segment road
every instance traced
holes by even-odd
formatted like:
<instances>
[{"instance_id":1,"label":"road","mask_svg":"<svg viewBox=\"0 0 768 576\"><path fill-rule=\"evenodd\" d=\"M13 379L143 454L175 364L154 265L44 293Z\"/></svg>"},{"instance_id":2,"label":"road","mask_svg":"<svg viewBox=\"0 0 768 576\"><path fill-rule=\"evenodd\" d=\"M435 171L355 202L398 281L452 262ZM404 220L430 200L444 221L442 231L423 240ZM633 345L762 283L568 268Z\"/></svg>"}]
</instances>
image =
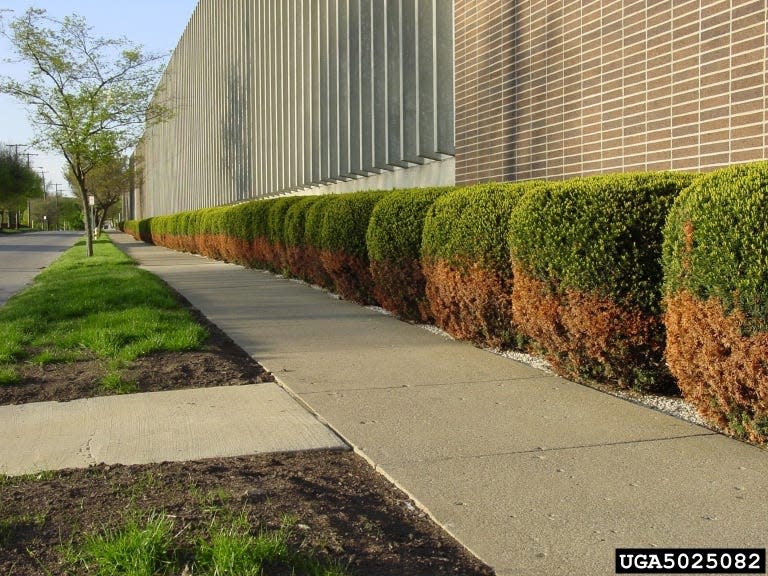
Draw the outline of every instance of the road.
<instances>
[{"instance_id":1,"label":"road","mask_svg":"<svg viewBox=\"0 0 768 576\"><path fill-rule=\"evenodd\" d=\"M70 247L82 236L82 232L74 231L65 232L43 232L0 235L0 307L4 304L11 296L26 286L40 271L51 263L64 251Z\"/></svg>"}]
</instances>

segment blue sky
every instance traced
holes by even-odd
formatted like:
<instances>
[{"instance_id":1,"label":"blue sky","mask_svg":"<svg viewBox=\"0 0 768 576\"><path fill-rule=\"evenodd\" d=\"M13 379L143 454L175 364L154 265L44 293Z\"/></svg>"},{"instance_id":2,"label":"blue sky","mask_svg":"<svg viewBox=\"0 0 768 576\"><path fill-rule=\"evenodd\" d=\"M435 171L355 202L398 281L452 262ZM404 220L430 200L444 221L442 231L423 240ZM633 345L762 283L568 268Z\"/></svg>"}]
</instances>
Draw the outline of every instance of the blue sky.
<instances>
[{"instance_id":1,"label":"blue sky","mask_svg":"<svg viewBox=\"0 0 768 576\"><path fill-rule=\"evenodd\" d=\"M196 5L198 0L132 0L121 2L106 0L0 0L0 10L9 9L21 14L31 6L44 9L51 15L59 17L74 14L84 17L96 34L106 37L125 37L134 42L143 44L146 50L153 52L170 53L175 47ZM33 132L28 122L25 108L13 99L0 94L0 144L22 144L31 141ZM44 170L46 182L59 184L59 190L69 190L62 173L65 167L63 158L36 150L28 150L38 155L30 158L34 167ZM0 65L3 74L17 75L24 72L16 66L10 66L4 61L12 55L6 39L0 37ZM10 15L6 11L5 19Z\"/></svg>"}]
</instances>

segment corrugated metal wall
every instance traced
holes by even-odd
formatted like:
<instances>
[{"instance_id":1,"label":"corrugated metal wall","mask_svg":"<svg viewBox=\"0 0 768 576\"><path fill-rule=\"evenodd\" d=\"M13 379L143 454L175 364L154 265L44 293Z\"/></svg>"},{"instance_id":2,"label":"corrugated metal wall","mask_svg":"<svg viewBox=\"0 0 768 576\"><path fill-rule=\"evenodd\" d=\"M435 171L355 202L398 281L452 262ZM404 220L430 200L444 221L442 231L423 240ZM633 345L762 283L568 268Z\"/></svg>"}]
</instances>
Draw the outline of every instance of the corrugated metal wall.
<instances>
[{"instance_id":1,"label":"corrugated metal wall","mask_svg":"<svg viewBox=\"0 0 768 576\"><path fill-rule=\"evenodd\" d=\"M157 98L168 98L176 110L173 120L147 129L136 155L142 172L133 197L133 217L145 217L283 193L329 189L337 191L397 185L405 181L402 173L416 174L414 181L424 185L453 183L454 138L453 65L453 7L449 0L201 0L168 64Z\"/></svg>"}]
</instances>

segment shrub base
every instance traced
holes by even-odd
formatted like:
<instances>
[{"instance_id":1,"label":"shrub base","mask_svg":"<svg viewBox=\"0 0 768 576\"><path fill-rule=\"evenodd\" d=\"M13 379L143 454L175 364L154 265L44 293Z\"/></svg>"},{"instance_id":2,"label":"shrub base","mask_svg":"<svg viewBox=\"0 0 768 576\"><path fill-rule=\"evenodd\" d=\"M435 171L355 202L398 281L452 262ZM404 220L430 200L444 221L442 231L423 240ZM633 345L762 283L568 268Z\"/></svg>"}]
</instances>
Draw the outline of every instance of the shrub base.
<instances>
[{"instance_id":1,"label":"shrub base","mask_svg":"<svg viewBox=\"0 0 768 576\"><path fill-rule=\"evenodd\" d=\"M373 291L375 298L380 304L384 308L405 320L424 323L433 321L428 301L425 296L426 280L419 260L412 258L402 258L397 260L379 260L371 261L370 270L373 281Z\"/></svg>"},{"instance_id":2,"label":"shrub base","mask_svg":"<svg viewBox=\"0 0 768 576\"><path fill-rule=\"evenodd\" d=\"M671 371L677 378L684 397L695 406L702 416L733 435L757 443L768 443L768 333L762 332L747 336L743 335L744 314L738 310L726 316L720 302L713 298L703 302L684 290L668 298L665 316L667 331L667 357Z\"/></svg>"},{"instance_id":3,"label":"shrub base","mask_svg":"<svg viewBox=\"0 0 768 576\"><path fill-rule=\"evenodd\" d=\"M345 299L354 301L364 305L375 304L376 302L373 296L373 280L367 263L357 256L324 250L320 254L320 259L325 269L333 282L334 289L338 295Z\"/></svg>"},{"instance_id":4,"label":"shrub base","mask_svg":"<svg viewBox=\"0 0 768 576\"><path fill-rule=\"evenodd\" d=\"M569 377L586 378L624 388L649 391L675 392L674 381L664 363L664 328L660 318L649 315L636 308L622 307L610 299L570 289L561 294L547 282L536 279L516 268L515 273L515 288L512 297L513 312L522 332L542 346L547 358L558 371Z\"/></svg>"},{"instance_id":5,"label":"shrub base","mask_svg":"<svg viewBox=\"0 0 768 576\"><path fill-rule=\"evenodd\" d=\"M442 260L423 263L423 270L426 281L426 292L431 312L438 326L457 338L469 340L476 343L501 348L518 347L516 326L514 325L512 311L512 279L503 277L496 272L484 268L475 262L459 267Z\"/></svg>"}]
</instances>

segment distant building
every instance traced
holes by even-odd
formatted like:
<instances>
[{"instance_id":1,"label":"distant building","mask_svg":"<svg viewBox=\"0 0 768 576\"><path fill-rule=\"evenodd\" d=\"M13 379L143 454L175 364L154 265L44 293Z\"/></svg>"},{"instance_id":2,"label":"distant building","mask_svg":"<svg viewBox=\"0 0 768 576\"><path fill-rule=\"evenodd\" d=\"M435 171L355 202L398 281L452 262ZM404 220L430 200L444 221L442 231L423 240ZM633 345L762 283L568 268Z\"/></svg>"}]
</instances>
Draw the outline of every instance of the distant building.
<instances>
[{"instance_id":1,"label":"distant building","mask_svg":"<svg viewBox=\"0 0 768 576\"><path fill-rule=\"evenodd\" d=\"M178 109L172 121L147 131L137 153L142 176L126 210L138 218L271 195L538 178L556 179L606 172L646 170L707 170L723 165L768 157L766 73L767 23L764 0L270 0L201 0L169 63L159 97L170 97Z\"/></svg>"}]
</instances>

